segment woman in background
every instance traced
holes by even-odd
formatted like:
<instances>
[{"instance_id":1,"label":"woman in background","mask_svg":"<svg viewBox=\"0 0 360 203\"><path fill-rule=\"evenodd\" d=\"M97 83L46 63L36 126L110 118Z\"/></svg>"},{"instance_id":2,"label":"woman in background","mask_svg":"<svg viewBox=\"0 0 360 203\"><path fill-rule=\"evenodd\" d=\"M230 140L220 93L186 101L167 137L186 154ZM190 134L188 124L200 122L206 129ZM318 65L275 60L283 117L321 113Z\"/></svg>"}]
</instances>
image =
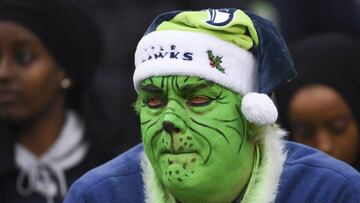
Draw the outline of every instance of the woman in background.
<instances>
[{"instance_id":1,"label":"woman in background","mask_svg":"<svg viewBox=\"0 0 360 203\"><path fill-rule=\"evenodd\" d=\"M71 5L48 0L10 0L0 2L0 105L1 143L6 146L2 148L0 170L0 202L38 203L45 202L61 202L69 185L86 171L103 161L98 155L90 138L96 135L89 130L83 110L84 94L90 89L94 71L100 60L102 51L100 35L96 25L88 15Z\"/></svg>"},{"instance_id":2,"label":"woman in background","mask_svg":"<svg viewBox=\"0 0 360 203\"><path fill-rule=\"evenodd\" d=\"M333 156L350 164L359 170L360 166L359 146L360 140L359 135L360 113L360 44L358 39L353 37L334 33L328 33L307 38L297 43L291 47L291 51L298 74L297 80L287 87L280 88L276 93L277 101L280 107L287 107L279 110L282 124L291 132L290 138L294 140L319 149Z\"/></svg>"}]
</instances>

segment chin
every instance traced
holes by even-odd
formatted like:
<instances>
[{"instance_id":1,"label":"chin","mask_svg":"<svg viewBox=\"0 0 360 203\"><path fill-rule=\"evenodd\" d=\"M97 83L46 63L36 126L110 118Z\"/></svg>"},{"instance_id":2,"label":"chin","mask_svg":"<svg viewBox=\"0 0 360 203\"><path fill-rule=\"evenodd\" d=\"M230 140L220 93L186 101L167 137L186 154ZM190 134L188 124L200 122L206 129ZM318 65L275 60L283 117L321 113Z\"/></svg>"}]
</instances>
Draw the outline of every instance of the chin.
<instances>
[{"instance_id":1,"label":"chin","mask_svg":"<svg viewBox=\"0 0 360 203\"><path fill-rule=\"evenodd\" d=\"M0 109L0 120L4 122L5 124L16 125L21 125L26 123L30 120L30 116L28 116L25 112L18 109Z\"/></svg>"},{"instance_id":2,"label":"chin","mask_svg":"<svg viewBox=\"0 0 360 203\"><path fill-rule=\"evenodd\" d=\"M204 181L198 181L195 177L194 179L188 178L186 179L181 180L183 181L178 181L178 179L173 179L169 181L169 179L163 180L163 182L166 188L167 188L171 191L184 192L189 192L189 190L196 190L196 188L201 188Z\"/></svg>"},{"instance_id":3,"label":"chin","mask_svg":"<svg viewBox=\"0 0 360 203\"><path fill-rule=\"evenodd\" d=\"M187 171L182 170L177 173L176 166L173 167L175 168L170 168L167 170L175 171L175 174L172 173L171 175L167 173L165 176L162 176L162 181L166 187L170 189L171 190L176 190L180 191L183 190L185 191L190 189L193 190L197 188L204 188L208 187L208 184L212 182L211 177L206 175L206 171L204 171L202 166L197 167Z\"/></svg>"}]
</instances>

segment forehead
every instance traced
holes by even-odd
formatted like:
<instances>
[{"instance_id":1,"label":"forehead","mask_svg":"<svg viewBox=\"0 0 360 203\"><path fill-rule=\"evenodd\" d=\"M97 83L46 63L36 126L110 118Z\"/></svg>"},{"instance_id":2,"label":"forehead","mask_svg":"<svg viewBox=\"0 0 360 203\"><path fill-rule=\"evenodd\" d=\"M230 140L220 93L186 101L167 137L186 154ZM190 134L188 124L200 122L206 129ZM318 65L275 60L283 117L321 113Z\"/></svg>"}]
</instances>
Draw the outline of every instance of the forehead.
<instances>
[{"instance_id":1,"label":"forehead","mask_svg":"<svg viewBox=\"0 0 360 203\"><path fill-rule=\"evenodd\" d=\"M187 87L201 86L204 87L216 85L216 84L208 80L199 77L191 76L153 76L142 81L142 87L151 86L164 90L165 89L183 89Z\"/></svg>"},{"instance_id":2,"label":"forehead","mask_svg":"<svg viewBox=\"0 0 360 203\"><path fill-rule=\"evenodd\" d=\"M0 21L0 40L16 41L20 41L26 43L34 42L39 41L39 40L35 34L34 34L29 30L25 27L15 22L9 21Z\"/></svg>"},{"instance_id":3,"label":"forehead","mask_svg":"<svg viewBox=\"0 0 360 203\"><path fill-rule=\"evenodd\" d=\"M336 116L351 115L351 110L344 98L334 89L327 86L317 85L303 88L297 92L295 94L290 102L290 114L292 118L305 118L309 120L324 120Z\"/></svg>"}]
</instances>

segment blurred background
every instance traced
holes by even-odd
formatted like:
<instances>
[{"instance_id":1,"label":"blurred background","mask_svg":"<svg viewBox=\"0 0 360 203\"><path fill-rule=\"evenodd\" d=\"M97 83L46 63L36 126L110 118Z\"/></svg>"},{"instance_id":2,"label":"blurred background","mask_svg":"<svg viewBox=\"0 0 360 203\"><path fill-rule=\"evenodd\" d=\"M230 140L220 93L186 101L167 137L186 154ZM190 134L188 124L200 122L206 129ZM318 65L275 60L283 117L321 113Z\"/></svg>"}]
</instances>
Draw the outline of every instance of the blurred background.
<instances>
[{"instance_id":1,"label":"blurred background","mask_svg":"<svg viewBox=\"0 0 360 203\"><path fill-rule=\"evenodd\" d=\"M220 1L206 0L175 0L171 1L161 0L55 0L59 2L71 3L92 17L99 26L103 45L103 52L101 60L94 73L93 81L89 84L92 88L91 93L83 99L84 115L88 131L94 132L91 141L102 160L94 165L102 163L125 151L140 142L140 134L139 119L134 110L133 105L136 99L136 93L133 87L132 78L134 67L134 53L138 42L153 19L160 13L175 10L196 10L210 8L221 8L228 7L239 8L259 15L270 20L278 27L289 47L291 53L295 55L295 67L299 66L299 77L288 87L282 87L274 93L279 107L280 125L290 132L289 139L295 140L293 130L294 124L289 115L289 106L295 93L301 86L305 85L304 78L313 77L311 84L322 83L332 87L332 83L325 83L323 78L327 78L327 66L331 63L334 67L333 77L338 77L338 73L348 70L343 81L351 82L344 89L350 86L355 89L349 96L343 96L342 90L335 88L349 110L348 121L357 129L359 124L357 119L360 102L349 102L353 95L360 94L360 83L357 83L358 72L352 69L360 69L360 64L355 62L347 63L342 61L356 61L360 56L359 46L360 26L360 0L261 0L224 0ZM2 128L0 123L0 148L2 149L0 175L5 174L14 166L14 139L6 137L8 128ZM343 159L359 169L359 146L358 131L354 132L352 143L356 143L353 147L351 158ZM301 120L302 127L311 124L312 135L307 134L308 140L300 139L296 140L309 145L320 148L318 142L325 139L317 139L314 125L310 121ZM345 131L347 126L342 119L334 124L338 131ZM327 61L330 57L333 61L326 63L319 62L312 66L307 65L317 60ZM331 54L323 52L335 46L335 51ZM330 141L334 144L329 148L335 148L341 141ZM313 74L313 70L320 66L324 66L318 72ZM327 151L326 152L336 157L336 152ZM311 62L303 63L303 58L307 58ZM340 137L342 132L338 132L334 137ZM317 47L319 51L309 52ZM301 48L305 42L307 48ZM316 140L310 143L309 138ZM348 54L344 49L351 50ZM355 78L347 81L351 76ZM340 80L333 83L340 84ZM334 43L338 40L338 44Z\"/></svg>"}]
</instances>

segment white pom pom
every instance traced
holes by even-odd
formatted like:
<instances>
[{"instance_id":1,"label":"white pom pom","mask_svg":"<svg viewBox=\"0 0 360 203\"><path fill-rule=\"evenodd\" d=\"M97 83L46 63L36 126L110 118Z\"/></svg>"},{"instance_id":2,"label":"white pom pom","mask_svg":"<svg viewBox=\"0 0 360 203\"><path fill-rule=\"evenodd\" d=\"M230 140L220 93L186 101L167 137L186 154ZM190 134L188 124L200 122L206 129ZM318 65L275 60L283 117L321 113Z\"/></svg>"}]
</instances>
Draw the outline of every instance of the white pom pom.
<instances>
[{"instance_id":1,"label":"white pom pom","mask_svg":"<svg viewBox=\"0 0 360 203\"><path fill-rule=\"evenodd\" d=\"M265 94L259 93L250 93L245 95L242 101L241 110L244 115L246 119L252 123L259 125L266 125L274 123L276 121L278 114L276 106L274 104L269 96Z\"/></svg>"}]
</instances>

